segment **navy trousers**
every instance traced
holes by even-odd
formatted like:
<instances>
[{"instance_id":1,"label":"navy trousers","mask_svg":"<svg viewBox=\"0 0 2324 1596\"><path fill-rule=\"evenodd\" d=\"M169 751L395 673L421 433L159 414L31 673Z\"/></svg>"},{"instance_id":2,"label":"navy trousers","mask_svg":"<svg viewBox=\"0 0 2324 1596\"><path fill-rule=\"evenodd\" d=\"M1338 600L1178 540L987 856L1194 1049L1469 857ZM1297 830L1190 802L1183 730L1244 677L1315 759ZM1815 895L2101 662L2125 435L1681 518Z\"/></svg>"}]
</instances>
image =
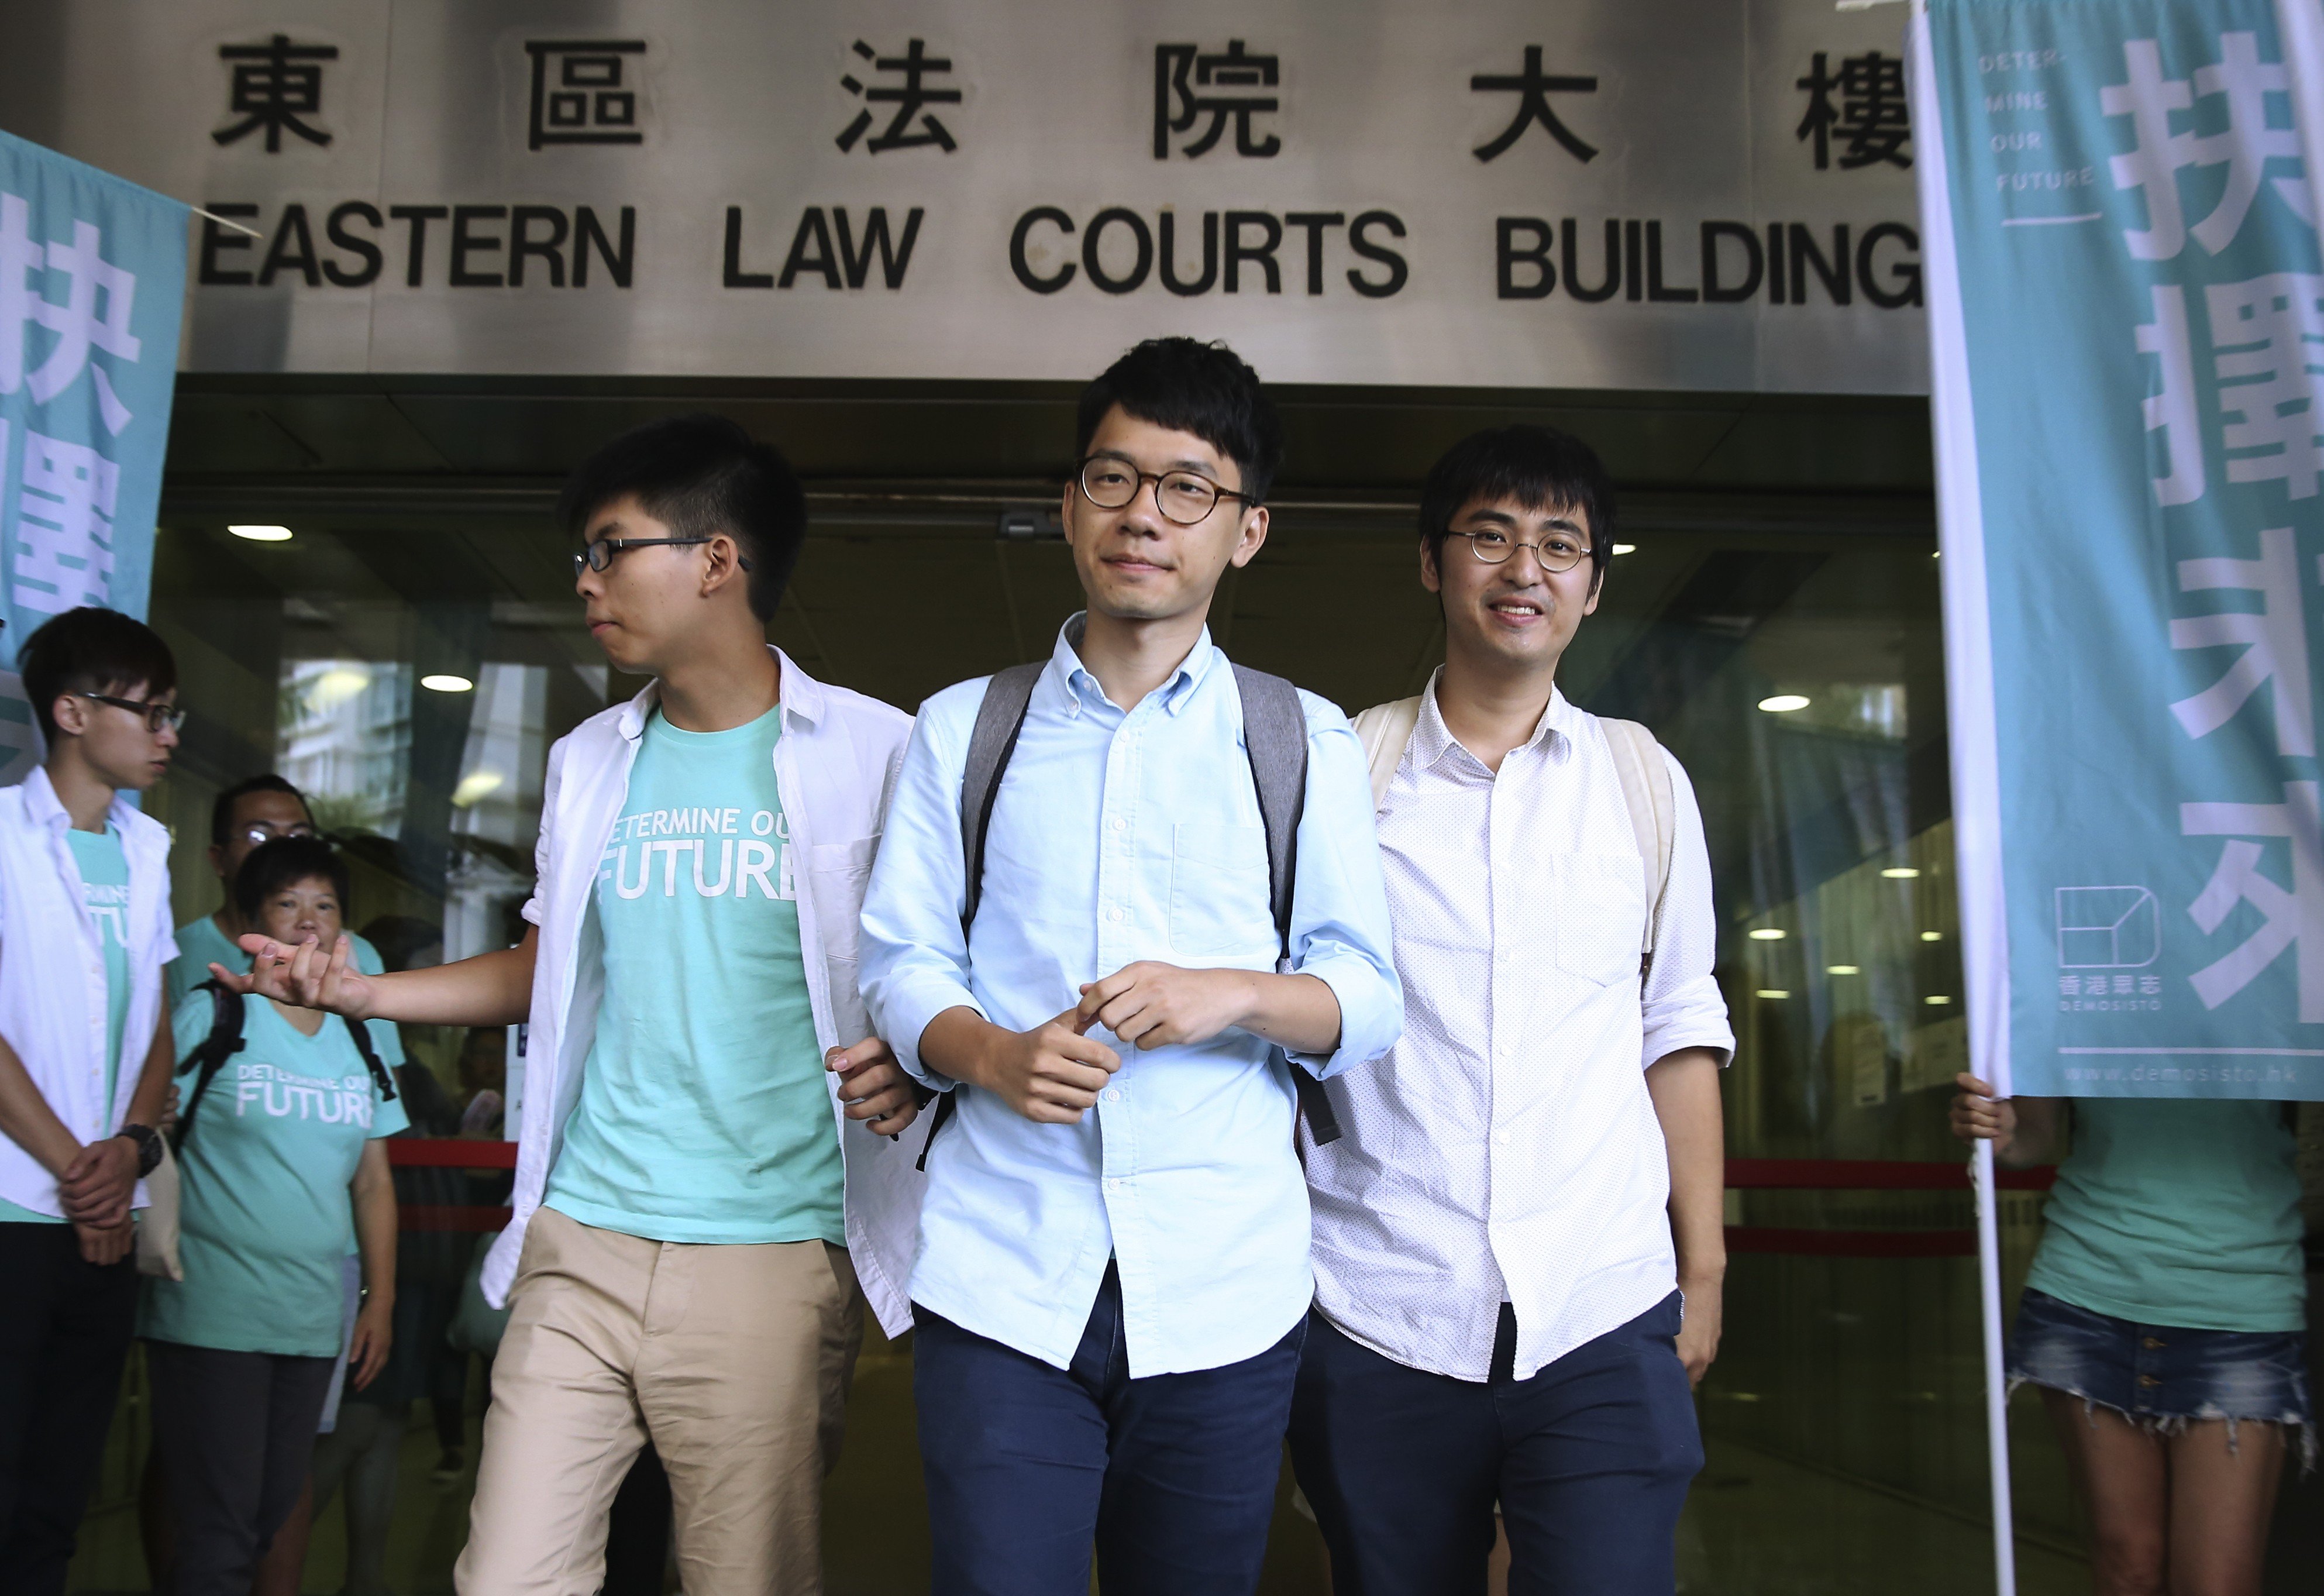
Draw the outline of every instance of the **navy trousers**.
<instances>
[{"instance_id":1,"label":"navy trousers","mask_svg":"<svg viewBox=\"0 0 2324 1596\"><path fill-rule=\"evenodd\" d=\"M1336 1596L1482 1596L1498 1501L1512 1547L1510 1596L1670 1596L1674 1588L1674 1532L1688 1487L1704 1461L1689 1382L1674 1349L1682 1306L1676 1292L1646 1314L1556 1360L1523 1381L1512 1378L1516 1320L1504 1304L1490 1379L1480 1384L1408 1368L1360 1345L1314 1315L1295 1396L1290 1439L1295 1468L1330 1548Z\"/></svg>"},{"instance_id":2,"label":"navy trousers","mask_svg":"<svg viewBox=\"0 0 2324 1596\"><path fill-rule=\"evenodd\" d=\"M1093 1544L1105 1596L1250 1596L1260 1576L1305 1320L1262 1354L1222 1368L1132 1379L1128 1374L1118 1279L1110 1267L1080 1345L1066 1370L974 1333L915 1305L914 1387L934 1547L934 1596L1087 1596Z\"/></svg>"}]
</instances>

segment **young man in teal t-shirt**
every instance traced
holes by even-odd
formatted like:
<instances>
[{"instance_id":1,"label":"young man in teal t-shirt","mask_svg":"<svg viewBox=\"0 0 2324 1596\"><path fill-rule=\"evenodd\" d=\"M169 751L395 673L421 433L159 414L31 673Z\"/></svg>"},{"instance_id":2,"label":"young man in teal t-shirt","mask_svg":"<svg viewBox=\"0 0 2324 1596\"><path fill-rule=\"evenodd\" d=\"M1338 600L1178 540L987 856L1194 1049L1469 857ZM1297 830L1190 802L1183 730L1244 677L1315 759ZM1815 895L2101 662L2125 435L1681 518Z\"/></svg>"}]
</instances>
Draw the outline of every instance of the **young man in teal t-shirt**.
<instances>
[{"instance_id":1,"label":"young man in teal t-shirt","mask_svg":"<svg viewBox=\"0 0 2324 1596\"><path fill-rule=\"evenodd\" d=\"M133 1219L141 1178L156 1165L171 1059L161 967L175 952L168 920L167 833L122 798L146 790L165 770L177 741L174 661L160 637L138 622L111 611L80 607L51 619L25 643L22 681L48 746L46 762L19 787L0 791L0 1583L12 1592L61 1592L83 1506L106 1436L136 1303Z\"/></svg>"},{"instance_id":2,"label":"young man in teal t-shirt","mask_svg":"<svg viewBox=\"0 0 2324 1596\"><path fill-rule=\"evenodd\" d=\"M898 710L812 679L764 636L805 535L805 494L782 458L722 419L696 415L650 424L611 443L577 473L562 506L587 624L617 670L656 678L645 693L577 726L549 754L530 929L519 947L437 968L369 977L352 968L349 950L244 940L254 968L236 983L359 1018L482 1027L530 1019L513 1220L484 1266L486 1299L508 1299L459 1589L495 1596L595 1589L613 1495L649 1434L669 1477L678 1559L688 1591L819 1592L820 1487L842 1434L846 1377L860 1333L857 1281L893 1335L910 1323L903 1291L917 1218L916 1147L890 1141L916 1115L909 1082L865 1018L854 973L860 905L909 721Z\"/></svg>"}]
</instances>

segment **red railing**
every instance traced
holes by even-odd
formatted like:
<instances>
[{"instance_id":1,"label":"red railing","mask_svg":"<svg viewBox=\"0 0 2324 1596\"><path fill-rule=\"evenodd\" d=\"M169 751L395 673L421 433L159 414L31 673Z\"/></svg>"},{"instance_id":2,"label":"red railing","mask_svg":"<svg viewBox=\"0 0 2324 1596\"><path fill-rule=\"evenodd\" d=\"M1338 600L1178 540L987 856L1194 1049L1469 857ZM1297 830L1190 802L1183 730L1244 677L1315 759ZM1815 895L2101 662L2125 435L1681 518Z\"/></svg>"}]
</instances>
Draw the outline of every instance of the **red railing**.
<instances>
[{"instance_id":1,"label":"red railing","mask_svg":"<svg viewBox=\"0 0 2324 1596\"><path fill-rule=\"evenodd\" d=\"M1735 1158L1726 1164L1726 1185L1737 1190L1964 1191L1969 1183L1965 1163L1929 1161ZM1969 1256L1976 1252L1975 1231L1966 1229L1862 1231L1766 1226L1728 1226L1727 1243L1730 1253L1854 1258L1930 1258ZM493 1139L393 1138L387 1142L392 1163L401 1167L507 1170L515 1167L517 1143ZM497 1231L509 1222L509 1209L484 1205L407 1204L401 1213L403 1229L475 1233ZM1997 1184L2005 1190L2046 1190L2056 1177L2054 1168L1999 1172Z\"/></svg>"}]
</instances>

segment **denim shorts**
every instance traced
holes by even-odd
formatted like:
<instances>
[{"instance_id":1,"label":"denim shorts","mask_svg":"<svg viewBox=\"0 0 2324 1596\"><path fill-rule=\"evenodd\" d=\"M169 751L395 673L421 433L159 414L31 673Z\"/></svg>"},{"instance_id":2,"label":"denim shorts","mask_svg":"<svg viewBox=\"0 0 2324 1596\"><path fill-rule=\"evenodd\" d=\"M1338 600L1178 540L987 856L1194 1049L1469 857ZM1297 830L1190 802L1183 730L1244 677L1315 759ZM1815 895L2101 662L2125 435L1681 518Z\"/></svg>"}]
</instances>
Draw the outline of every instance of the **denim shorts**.
<instances>
[{"instance_id":1,"label":"denim shorts","mask_svg":"<svg viewBox=\"0 0 2324 1596\"><path fill-rule=\"evenodd\" d=\"M2191 1421L2226 1419L2232 1434L2236 1422L2275 1422L2301 1429L2303 1458L2311 1461L2315 1446L2306 1364L2306 1336L2298 1332L2247 1333L2145 1324L2081 1308L2031 1288L2024 1290L2008 1353L2009 1388L2027 1383L2080 1397L2087 1405L2102 1406L2161 1434L2175 1434Z\"/></svg>"}]
</instances>

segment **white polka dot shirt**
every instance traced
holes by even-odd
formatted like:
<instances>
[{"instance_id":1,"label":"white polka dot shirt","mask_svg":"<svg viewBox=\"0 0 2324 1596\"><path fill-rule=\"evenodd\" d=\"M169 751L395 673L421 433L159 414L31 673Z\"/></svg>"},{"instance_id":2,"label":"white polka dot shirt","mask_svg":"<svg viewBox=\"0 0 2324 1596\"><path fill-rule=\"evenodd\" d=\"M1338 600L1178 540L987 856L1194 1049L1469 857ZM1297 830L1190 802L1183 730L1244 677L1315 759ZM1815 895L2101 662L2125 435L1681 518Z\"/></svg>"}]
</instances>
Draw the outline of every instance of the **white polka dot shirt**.
<instances>
[{"instance_id":1,"label":"white polka dot shirt","mask_svg":"<svg viewBox=\"0 0 2324 1596\"><path fill-rule=\"evenodd\" d=\"M1487 1379L1500 1303L1513 1303L1518 1330L1513 1372L1519 1379L1650 1309L1676 1287L1665 1145L1645 1080L1645 1066L1683 1047L1733 1048L1724 1000L1712 976L1716 928L1700 811L1686 775L1670 756L1674 830L1670 878L1660 906L1651 971L1639 972L1653 865L1641 857L1612 752L1599 722L1555 693L1530 742L1508 753L1497 775L1453 740L1439 715L1434 680L1378 818L1406 1015L1403 1037L1389 1054L1331 1083L1344 1136L1326 1148L1304 1142L1312 1195L1317 1306L1342 1331L1399 1363L1466 1380Z\"/></svg>"}]
</instances>

